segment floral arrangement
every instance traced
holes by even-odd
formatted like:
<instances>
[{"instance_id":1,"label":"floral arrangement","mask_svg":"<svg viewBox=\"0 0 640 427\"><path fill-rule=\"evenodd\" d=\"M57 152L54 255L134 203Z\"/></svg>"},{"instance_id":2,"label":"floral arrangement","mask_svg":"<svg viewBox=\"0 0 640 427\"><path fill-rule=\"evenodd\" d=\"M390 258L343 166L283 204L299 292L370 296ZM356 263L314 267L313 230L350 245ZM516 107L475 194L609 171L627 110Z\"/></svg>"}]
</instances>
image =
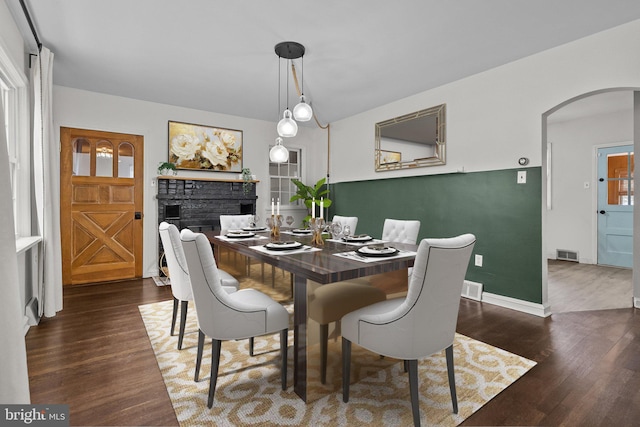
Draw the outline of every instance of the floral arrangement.
<instances>
[{"instance_id":1,"label":"floral arrangement","mask_svg":"<svg viewBox=\"0 0 640 427\"><path fill-rule=\"evenodd\" d=\"M179 169L197 169L234 172L240 170L242 159L242 132L216 128L172 122L170 122L169 133L170 139L169 146L169 161L175 164Z\"/></svg>"}]
</instances>

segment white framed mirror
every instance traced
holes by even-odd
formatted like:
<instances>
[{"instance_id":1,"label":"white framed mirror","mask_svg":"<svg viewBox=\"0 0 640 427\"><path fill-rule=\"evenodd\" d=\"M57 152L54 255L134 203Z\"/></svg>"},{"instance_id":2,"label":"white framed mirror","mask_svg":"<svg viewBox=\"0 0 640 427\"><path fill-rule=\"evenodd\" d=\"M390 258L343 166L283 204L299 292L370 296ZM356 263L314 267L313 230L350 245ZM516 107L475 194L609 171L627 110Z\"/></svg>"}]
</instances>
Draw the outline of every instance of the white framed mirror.
<instances>
[{"instance_id":1,"label":"white framed mirror","mask_svg":"<svg viewBox=\"0 0 640 427\"><path fill-rule=\"evenodd\" d=\"M375 171L384 171L441 165L446 164L446 103L380 122L375 124Z\"/></svg>"}]
</instances>

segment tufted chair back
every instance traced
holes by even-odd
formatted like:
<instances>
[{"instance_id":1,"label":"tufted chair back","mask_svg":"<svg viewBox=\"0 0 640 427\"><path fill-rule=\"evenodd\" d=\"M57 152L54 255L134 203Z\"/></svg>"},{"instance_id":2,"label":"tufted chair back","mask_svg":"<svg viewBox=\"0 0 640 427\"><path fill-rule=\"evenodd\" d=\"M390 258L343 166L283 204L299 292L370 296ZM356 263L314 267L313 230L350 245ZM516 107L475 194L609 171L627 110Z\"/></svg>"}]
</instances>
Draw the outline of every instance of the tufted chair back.
<instances>
[{"instance_id":1,"label":"tufted chair back","mask_svg":"<svg viewBox=\"0 0 640 427\"><path fill-rule=\"evenodd\" d=\"M421 224L419 220L407 220L385 219L383 227L382 239L387 241L411 244L416 244Z\"/></svg>"},{"instance_id":2,"label":"tufted chair back","mask_svg":"<svg viewBox=\"0 0 640 427\"><path fill-rule=\"evenodd\" d=\"M249 214L247 215L220 215L220 224L221 230L241 229L244 227L249 227L251 218L253 215Z\"/></svg>"}]
</instances>

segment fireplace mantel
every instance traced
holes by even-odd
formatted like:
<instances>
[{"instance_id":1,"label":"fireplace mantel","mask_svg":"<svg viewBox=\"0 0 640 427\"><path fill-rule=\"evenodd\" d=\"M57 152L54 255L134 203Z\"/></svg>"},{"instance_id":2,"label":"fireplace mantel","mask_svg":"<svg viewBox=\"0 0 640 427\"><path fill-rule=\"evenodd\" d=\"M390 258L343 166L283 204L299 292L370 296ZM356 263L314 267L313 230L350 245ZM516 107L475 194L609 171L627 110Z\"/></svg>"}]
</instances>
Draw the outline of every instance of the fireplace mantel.
<instances>
[{"instance_id":1,"label":"fireplace mantel","mask_svg":"<svg viewBox=\"0 0 640 427\"><path fill-rule=\"evenodd\" d=\"M199 177L184 177L169 175L158 175L156 179L163 180L185 180L200 181L219 182L223 182L242 183L246 181L240 179L215 179ZM247 182L257 183L261 181L258 180L251 180Z\"/></svg>"}]
</instances>

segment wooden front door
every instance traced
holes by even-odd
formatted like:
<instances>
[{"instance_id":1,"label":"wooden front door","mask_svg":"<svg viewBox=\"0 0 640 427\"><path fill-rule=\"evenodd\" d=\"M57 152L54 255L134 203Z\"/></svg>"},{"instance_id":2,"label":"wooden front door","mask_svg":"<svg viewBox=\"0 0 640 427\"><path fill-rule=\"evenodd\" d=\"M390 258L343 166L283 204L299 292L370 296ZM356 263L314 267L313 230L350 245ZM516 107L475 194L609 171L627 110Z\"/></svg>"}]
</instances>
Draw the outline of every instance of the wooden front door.
<instances>
[{"instance_id":1,"label":"wooden front door","mask_svg":"<svg viewBox=\"0 0 640 427\"><path fill-rule=\"evenodd\" d=\"M61 214L63 277L63 284L78 284L128 279L142 276L142 255L143 223L142 218L143 196L143 136L62 127L60 131L61 137Z\"/></svg>"}]
</instances>

